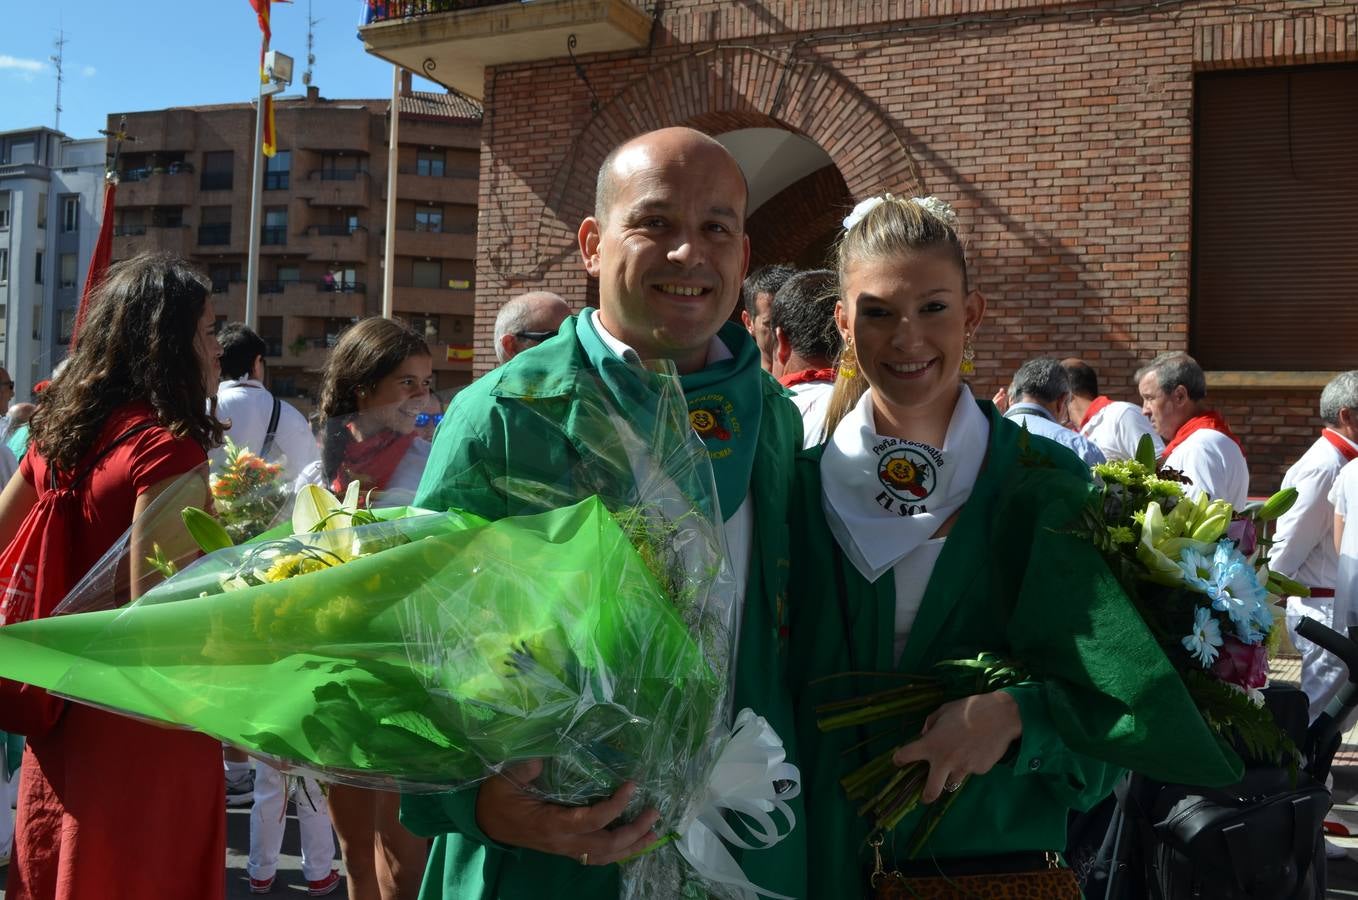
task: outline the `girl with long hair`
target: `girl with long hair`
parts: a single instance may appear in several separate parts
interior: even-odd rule
[[[1052,870],[1065,846],[1067,814],[1104,798],[1120,771],[1104,759],[1130,765],[1170,740],[1211,741],[1181,683],[1092,544],[1071,531],[1089,495],[1090,472],[1066,447],[1025,432],[973,395],[965,381],[987,303],[971,283],[953,211],[939,200],[885,196],[862,202],[851,214],[837,249],[841,301],[835,313],[844,344],[822,446],[801,453],[796,471],[789,599],[798,754],[805,785],[811,897],[995,896],[996,882],[964,889],[956,879],[996,877],[1050,897],[1079,897],[1074,876]],[[816,726],[817,705],[900,685],[904,676],[928,675],[938,661],[974,658],[985,651],[1041,666],[1042,675],[1025,684],[944,704],[916,732],[901,721],[823,733]],[[927,763],[921,806],[888,833],[875,832],[845,795],[840,778],[889,751],[896,766]],[[914,860],[905,852],[930,803],[961,789]]]
[[[0,624],[44,617],[128,528],[132,528],[128,581],[132,597],[155,578],[148,561],[155,545],[172,559],[195,555],[191,540],[175,515],[163,528],[141,516],[158,500],[172,508],[209,503],[206,478],[186,474],[205,465],[207,449],[222,440],[222,426],[206,411],[220,372],[209,281],[179,258],[145,253],[112,267],[98,289],[67,365],[46,389],[31,422],[31,446],[19,470],[0,494],[0,576],[5,588]],[[0,725],[29,736],[21,770],[15,844],[5,895],[12,900],[73,900],[170,896],[222,898],[224,889],[225,814],[220,744],[205,735],[163,728],[30,690],[7,692]]]
[[[301,481],[320,484],[341,496],[349,483],[357,479],[365,504],[388,506],[409,503],[419,482],[431,446],[416,430],[416,417],[425,412],[432,384],[432,362],[428,346],[420,335],[401,322],[371,317],[345,330],[331,353],[324,372],[320,406],[321,459],[304,470]],[[399,794],[335,784],[329,785],[329,807],[346,866],[349,900],[395,900],[414,897],[419,890],[427,854],[427,841],[410,833],[399,821]]]

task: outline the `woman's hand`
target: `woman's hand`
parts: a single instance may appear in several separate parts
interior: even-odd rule
[[[958,786],[967,776],[985,774],[1004,756],[1012,742],[1022,735],[1022,724],[1016,702],[1006,692],[997,691],[969,697],[943,705],[926,720],[920,737],[898,749],[893,756],[893,763],[900,768],[913,761],[925,761],[930,768],[921,798],[924,803],[933,803],[948,786]]]

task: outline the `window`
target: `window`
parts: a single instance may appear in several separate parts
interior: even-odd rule
[[[357,157],[340,154],[333,154],[327,153],[322,156],[319,173],[322,180],[355,180],[359,172],[359,161]]]
[[[38,341],[42,339],[42,313],[43,309],[40,304],[35,304],[32,309],[32,339]]]
[[[24,141],[11,144],[9,158],[9,162],[16,165],[23,164],[30,164],[35,162],[35,147],[33,141]]]
[[[9,274],[9,252],[8,248],[0,248],[0,284],[8,283]]]
[[[152,227],[171,228],[183,227],[183,207],[154,207],[151,211],[151,223]]]
[[[75,195],[70,195],[62,198],[62,231],[68,233],[77,232],[79,223],[79,197]]]
[[[323,277],[321,285],[322,290],[338,292],[353,292],[362,290],[357,281],[356,270],[352,268],[340,268],[336,267],[327,271]]]
[[[37,227],[45,230],[47,222],[47,194],[41,191],[38,195],[37,218]]]
[[[35,255],[35,283],[40,285],[44,283],[43,277],[44,259],[44,255],[43,251],[37,251]]]
[[[1358,303],[1354,302],[1355,233],[1347,224],[1358,201],[1358,121],[1358,64],[1201,73],[1195,79],[1190,317],[1190,351],[1206,370],[1339,371],[1354,368],[1353,336],[1358,333]]]
[[[276,270],[276,279],[282,283],[296,283],[301,281],[301,274],[299,266],[289,265],[279,265]]]
[[[287,207],[274,207],[265,210],[265,217],[262,232],[262,244],[267,245],[284,245],[287,241]]]
[[[229,245],[231,238],[231,206],[226,206],[202,207],[198,238],[198,245]]]
[[[268,347],[265,356],[278,357],[283,355],[283,316],[260,316],[258,334]]]
[[[200,178],[200,190],[231,190],[233,186],[233,168],[234,164],[233,151],[210,151],[204,153],[203,171]]]
[[[409,319],[410,327],[425,338],[426,342],[435,343],[439,342],[439,318],[436,314],[426,316],[414,316]]]
[[[290,150],[280,150],[271,158],[267,158],[264,180],[264,190],[287,190],[289,186],[290,166]]]
[[[0,229],[9,229],[11,196],[10,192],[0,192]]]
[[[229,290],[229,284],[241,281],[241,271],[239,263],[217,263],[209,266],[208,271],[209,277],[212,282],[214,293],[224,293]]]
[[[437,233],[443,231],[443,211],[441,207],[432,207],[428,208],[417,208],[415,212],[415,232],[430,232]]]
[[[445,155],[442,150],[418,150],[417,157],[416,173],[419,175],[436,176],[442,177],[445,173]]]
[[[77,255],[73,253],[60,253],[59,258],[59,286],[64,289],[75,288],[77,283]]]
[[[65,345],[70,343],[73,334],[76,316],[76,310],[72,309],[63,309],[59,311],[58,332],[58,343]]]
[[[442,286],[441,279],[441,264],[436,261],[417,261],[413,262],[412,275],[412,286],[419,288],[438,288]]]

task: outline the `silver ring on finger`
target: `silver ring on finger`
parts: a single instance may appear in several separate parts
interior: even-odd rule
[[[581,866],[589,866],[589,852],[585,851],[580,854],[578,858],[578,861]]]
[[[944,784],[944,790],[949,793],[955,793],[961,786],[961,781],[950,781]]]

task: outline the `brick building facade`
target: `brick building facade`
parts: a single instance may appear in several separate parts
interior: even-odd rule
[[[489,368],[493,314],[506,299],[527,288],[553,289],[580,307],[594,291],[578,262],[574,230],[591,208],[594,173],[611,146],[647,129],[685,123],[718,136],[747,129],[782,129],[814,141],[832,164],[786,187],[750,214],[754,261],[816,261],[852,200],[884,191],[942,196],[958,209],[971,249],[972,278],[991,304],[978,340],[976,391],[988,397],[1026,357],[1080,355],[1098,368],[1107,394],[1134,400],[1132,374],[1139,364],[1165,349],[1197,349],[1206,330],[1243,326],[1219,314],[1204,322],[1195,291],[1195,107],[1200,79],[1225,70],[1325,72],[1348,83],[1358,61],[1358,14],[1349,0],[1264,0],[1246,7],[1224,2],[1115,3],[1018,0],[867,0],[738,4],[676,0],[646,7],[602,0],[610,18],[624,5],[651,16],[653,27],[634,48],[591,54],[588,40],[532,60],[488,62],[479,94],[484,97],[476,296],[477,371]],[[1208,360],[1210,400],[1223,410],[1245,442],[1257,493],[1270,489],[1318,431],[1317,393],[1334,371],[1358,367],[1358,353],[1328,352],[1300,366],[1266,342],[1224,364]],[[424,56],[426,72],[442,50],[421,35],[442,27],[445,39],[485,11],[432,1],[400,4],[407,18],[362,29],[371,52],[408,65]],[[1304,291],[1277,300],[1290,305],[1276,338],[1304,346],[1307,334],[1358,322],[1328,320],[1320,311],[1358,309],[1355,283],[1326,287],[1316,306]],[[1358,253],[1351,219],[1330,226],[1326,256]],[[1329,173],[1338,188],[1354,189],[1355,170]],[[567,23],[592,36],[602,25]],[[539,31],[559,26],[538,12]]]
[[[305,97],[285,98],[276,103],[277,153],[266,165],[261,205],[258,330],[270,348],[266,361],[270,387],[305,410],[318,398],[319,370],[340,332],[358,318],[381,314],[387,185],[389,100],[330,100],[312,87]],[[125,129],[137,140],[122,146],[118,167],[121,179],[115,211],[113,259],[123,259],[143,249],[168,250],[190,258],[213,280],[218,321],[244,319],[255,115],[251,103],[111,114],[110,131],[125,117]],[[470,381],[481,108],[460,95],[406,91],[401,98],[393,313],[424,333],[433,353],[436,387],[443,397]]]

